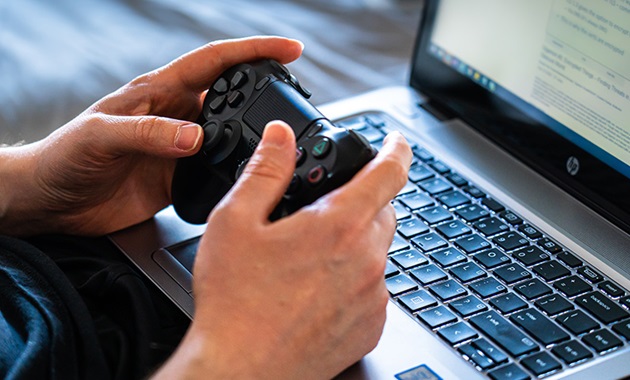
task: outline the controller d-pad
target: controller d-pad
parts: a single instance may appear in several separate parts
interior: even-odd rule
[[[227,96],[225,95],[221,95],[212,101],[209,105],[210,110],[215,114],[220,113],[224,107],[226,103],[226,100]]]
[[[235,108],[239,106],[242,102],[244,99],[244,95],[242,92],[238,91],[234,91],[229,94],[227,101],[229,105],[231,108]]]
[[[225,94],[228,90],[228,84],[227,80],[223,78],[219,78],[213,87],[214,91],[215,91],[220,95]]]
[[[247,80],[247,75],[241,71],[237,71],[232,77],[230,83],[230,90],[236,90],[240,88]]]
[[[307,179],[310,184],[314,186],[320,183],[325,179],[326,175],[326,171],[325,167],[321,165],[317,165],[309,171],[307,175]]]

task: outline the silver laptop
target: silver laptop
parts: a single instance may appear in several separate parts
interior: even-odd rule
[[[529,378],[614,379],[630,376],[630,8],[629,0],[603,1],[573,0],[429,0],[425,6],[412,61],[410,86],[386,88],[318,107],[322,113],[339,125],[359,131],[377,148],[388,131],[400,129],[412,145],[415,156],[407,185],[393,201],[400,224],[389,252],[385,280],[391,296],[383,337],[375,350],[342,374],[339,378],[392,379],[520,379]],[[187,316],[193,313],[191,270],[199,237],[205,227],[186,224],[169,207],[149,221],[110,236],[114,242]]]

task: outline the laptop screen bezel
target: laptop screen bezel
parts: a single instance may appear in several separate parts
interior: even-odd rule
[[[464,121],[489,138],[501,147],[593,209],[625,231],[630,233],[630,179],[612,168],[543,124],[447,65],[430,52],[431,35],[440,0],[426,0],[423,11],[413,55],[410,82],[411,86],[428,97],[435,106]],[[571,157],[579,158],[580,172],[572,174],[567,170],[567,160]]]

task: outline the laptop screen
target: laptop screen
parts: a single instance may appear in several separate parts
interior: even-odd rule
[[[626,228],[630,223],[630,63],[630,0],[603,1],[579,0],[445,0],[427,2],[412,74],[412,84],[510,151]]]

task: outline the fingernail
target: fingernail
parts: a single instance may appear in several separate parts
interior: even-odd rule
[[[278,124],[278,122],[269,122],[264,129],[263,136],[261,141],[261,145],[268,146],[285,147],[288,141],[289,137],[286,128]]]
[[[179,149],[183,151],[189,151],[195,148],[201,136],[201,132],[202,130],[200,126],[196,124],[189,124],[180,127],[177,134],[175,138],[175,146]]]

